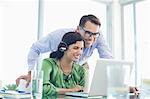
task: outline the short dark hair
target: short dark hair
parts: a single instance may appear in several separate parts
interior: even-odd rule
[[[67,32],[62,38],[62,40],[59,44],[57,50],[58,51],[53,52],[50,54],[50,58],[62,59],[60,58],[62,58],[64,54],[64,50],[65,52],[67,50],[69,45],[76,43],[78,41],[84,41],[84,40],[80,33],[74,32]]]
[[[93,24],[101,26],[101,24],[98,18],[95,16],[91,14],[87,15],[85,15],[81,17],[79,24],[80,27],[84,27],[86,22],[89,21],[92,23],[95,23]]]

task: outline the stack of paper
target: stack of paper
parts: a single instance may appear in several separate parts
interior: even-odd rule
[[[20,98],[31,99],[31,94],[23,93],[19,93],[18,91],[6,90],[5,91],[1,91],[0,94],[1,97],[6,98],[14,98],[15,99]]]

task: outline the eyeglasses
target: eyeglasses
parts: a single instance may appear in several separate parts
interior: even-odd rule
[[[95,33],[89,32],[91,31],[85,30],[82,26],[81,28],[89,38],[90,37],[92,36],[95,37],[99,37],[100,35],[100,33],[99,32]]]

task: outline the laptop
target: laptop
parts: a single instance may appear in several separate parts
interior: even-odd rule
[[[96,64],[93,75],[91,81],[90,83],[89,81],[89,89],[87,93],[87,91],[85,92],[86,91],[80,92],[66,92],[65,94],[66,96],[81,97],[87,98],[88,96],[88,98],[92,97],[96,97],[101,98],[107,96],[107,66],[115,66],[113,65],[117,66],[115,65],[122,66],[128,66],[130,67],[130,71],[131,71],[133,66],[133,62],[123,60],[109,59],[98,59],[96,63]]]

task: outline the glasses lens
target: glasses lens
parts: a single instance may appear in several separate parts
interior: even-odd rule
[[[87,31],[84,32],[90,37],[92,36],[97,37],[101,34],[97,33],[94,33]]]
[[[97,33],[93,33],[84,29],[83,27],[82,29],[85,33],[87,36],[92,37],[90,36],[97,37],[101,34],[99,32]]]
[[[100,33],[95,33],[95,37],[99,37],[100,35]]]

